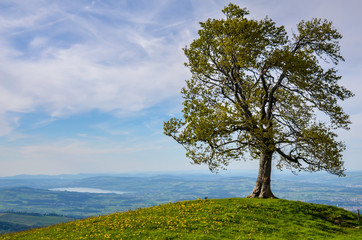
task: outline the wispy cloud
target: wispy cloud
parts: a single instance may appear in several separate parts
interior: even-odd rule
[[[2,166],[0,170],[0,175],[7,175],[10,171],[14,174],[21,174],[25,165],[28,174],[39,173],[48,173],[55,174],[85,172],[108,172],[132,170],[135,171],[141,166],[156,170],[157,168],[154,161],[164,162],[164,165],[173,165],[169,160],[176,151],[169,153],[163,151],[163,155],[168,155],[168,159],[157,159],[160,157],[156,153],[161,151],[163,143],[158,140],[151,139],[142,141],[113,142],[105,140],[99,140],[95,143],[91,143],[85,139],[84,141],[72,139],[68,139],[55,142],[32,144],[20,147],[0,147],[0,157],[2,159]],[[158,166],[162,170],[162,164]]]
[[[34,7],[42,5],[41,9],[34,12],[29,5],[19,1],[12,4],[12,10],[16,8],[15,15],[5,15],[0,21],[0,31],[4,37],[0,41],[0,47],[7,50],[0,55],[0,68],[3,78],[0,90],[4,99],[11,104],[4,104],[0,110],[0,114],[10,111],[15,112],[30,112],[36,110],[45,112],[54,117],[59,117],[96,109],[109,112],[114,110],[129,111],[139,111],[163,100],[173,96],[178,92],[187,74],[183,66],[183,57],[181,48],[190,38],[186,25],[171,35],[167,31],[162,32],[163,24],[154,19],[158,12],[167,6],[167,1],[157,1],[157,8],[153,9],[147,8],[142,11],[127,12],[120,8],[114,9],[99,1],[94,1],[86,6],[82,6],[85,2],[79,1],[75,8],[80,10],[69,9],[43,1],[33,1]],[[161,32],[155,32],[158,27]],[[144,15],[138,14],[148,12]],[[17,21],[12,21],[17,17]]]

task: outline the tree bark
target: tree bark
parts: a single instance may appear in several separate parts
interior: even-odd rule
[[[271,190],[270,184],[271,182],[270,175],[271,177],[271,168],[272,158],[273,152],[269,152],[265,151],[267,152],[262,152],[260,159],[258,178],[257,179],[256,184],[252,192],[248,197],[249,198],[276,198],[273,194]]]

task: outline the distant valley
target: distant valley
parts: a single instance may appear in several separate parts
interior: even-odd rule
[[[177,173],[179,174],[145,175],[138,174],[130,175],[74,175],[52,176],[23,176],[0,178],[0,212],[22,212],[44,214],[55,214],[75,218],[81,218],[118,212],[157,205],[169,202],[208,198],[220,198],[245,197],[250,193],[255,183],[255,175],[246,173],[230,175],[193,174]],[[273,191],[278,198],[339,206],[351,211],[362,210],[362,171],[360,172],[349,172],[345,178],[339,178],[325,173],[315,174],[302,174],[297,176],[279,173],[273,176],[272,185]],[[72,191],[58,191],[60,190],[74,190]]]

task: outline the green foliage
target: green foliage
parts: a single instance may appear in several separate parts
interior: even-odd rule
[[[353,96],[353,93],[337,83],[341,79],[334,66],[344,60],[340,53],[339,39],[343,38],[329,21],[315,18],[309,21],[301,21],[297,26],[298,31],[289,38],[284,26],[278,26],[269,18],[257,20],[247,18],[249,12],[231,3],[222,10],[225,15],[224,19],[210,19],[200,23],[199,37],[183,50],[189,61],[185,64],[193,75],[181,92],[184,99],[183,118],[173,118],[164,123],[164,133],[174,139],[185,147],[187,156],[196,164],[206,163],[212,171],[227,165],[230,161],[251,158],[255,159],[260,158],[262,152],[273,154],[279,168],[284,167],[311,172],[325,170],[333,174],[342,175],[344,170],[342,156],[345,145],[337,140],[336,128],[348,129],[350,122],[349,117],[337,103]],[[330,118],[324,122],[317,118],[324,113]]]
[[[2,235],[0,239],[127,239],[361,239],[362,231],[358,228],[360,225],[355,214],[339,208],[329,206],[274,199],[242,199],[234,198],[232,199],[186,201],[161,205],[154,207],[121,213],[117,213],[101,217],[95,217],[69,223],[14,234]]]

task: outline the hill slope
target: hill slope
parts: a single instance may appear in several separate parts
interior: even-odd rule
[[[276,199],[249,199],[231,198],[233,199],[204,200],[186,201],[161,205],[159,206],[121,213],[98,217],[94,217],[69,223],[12,234],[2,235],[0,239],[136,239],[362,239],[362,233],[356,214],[336,207]]]

